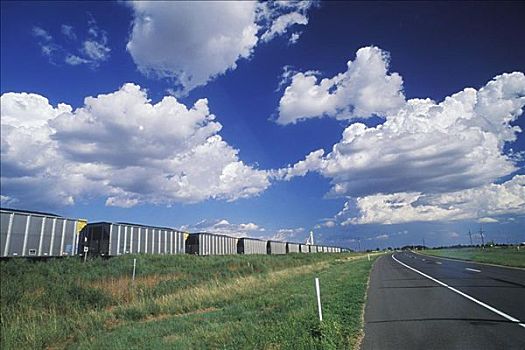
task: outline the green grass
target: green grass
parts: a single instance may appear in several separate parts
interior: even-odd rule
[[[525,267],[525,247],[521,247],[518,251],[516,247],[486,247],[485,249],[477,248],[440,249],[426,250],[422,251],[425,254],[442,257],[446,257],[472,261],[518,267]]]
[[[85,264],[75,258],[43,262],[15,260],[0,263],[1,278],[0,297],[1,349],[37,348],[128,349],[191,349],[210,348],[233,349],[329,349],[352,348],[359,339],[362,326],[361,316],[366,290],[367,279],[372,262],[352,254],[294,254],[283,256],[235,256],[215,257],[177,256],[138,256],[137,278],[134,284],[130,278],[133,256],[90,261]],[[318,323],[313,283],[314,276],[320,277],[325,321]]]

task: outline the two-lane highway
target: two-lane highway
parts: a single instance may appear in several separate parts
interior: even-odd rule
[[[365,310],[365,336],[362,349],[525,349],[525,270],[501,267],[430,257],[408,252],[401,252],[381,257],[375,264],[371,273],[367,304]]]

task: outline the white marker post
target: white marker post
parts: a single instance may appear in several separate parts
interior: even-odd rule
[[[133,271],[132,278],[133,282],[135,280],[136,266],[136,258],[134,258],[133,265]]]
[[[87,245],[86,247],[87,243],[88,240],[86,236],[84,239],[85,244],[84,245],[83,251],[84,253],[84,263],[86,262],[89,249],[89,248]]]
[[[368,261],[370,261],[370,254],[367,254],[368,258]]]
[[[315,280],[315,284],[317,297],[318,310],[319,316],[319,320],[322,321],[322,311],[320,295],[319,279],[316,276]]]

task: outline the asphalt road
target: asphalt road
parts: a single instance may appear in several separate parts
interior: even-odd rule
[[[525,349],[525,270],[499,267],[424,256],[408,252],[400,252],[383,256],[376,262],[371,272],[367,303],[365,310],[365,334],[362,350],[377,349],[401,349],[405,350],[414,349]],[[417,269],[419,273],[409,268]],[[447,284],[449,288],[439,283]]]

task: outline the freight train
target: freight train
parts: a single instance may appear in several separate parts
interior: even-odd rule
[[[188,233],[173,228],[116,222],[100,222],[90,223],[82,219],[65,218],[54,214],[10,209],[0,209],[0,258],[27,257],[43,258],[48,257],[79,256],[96,256],[109,257],[127,254],[170,254],[221,255],[244,254],[268,254],[272,255],[296,253],[341,253],[349,250],[338,247],[306,244],[259,239],[247,237],[240,238],[204,232]]]

